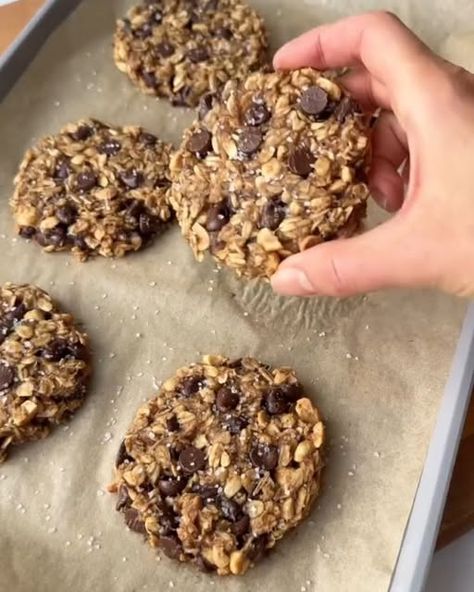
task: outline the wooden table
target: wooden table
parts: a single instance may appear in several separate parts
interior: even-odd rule
[[[459,451],[445,510],[438,541],[438,546],[442,547],[474,527],[474,397],[473,397],[461,445]],[[6,48],[45,0],[19,0],[13,4],[0,7],[0,53]]]

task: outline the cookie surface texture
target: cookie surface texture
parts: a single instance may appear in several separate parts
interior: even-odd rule
[[[315,70],[305,69],[286,73],[254,73],[243,83],[229,82],[211,104],[201,106],[201,119],[185,132],[182,145],[171,160],[172,189],[171,200],[183,232],[199,260],[209,250],[216,259],[246,277],[270,277],[284,258],[328,240],[353,235],[365,215],[368,190],[365,181],[366,162],[370,143],[367,122],[355,103],[334,80]]]
[[[8,283],[0,286],[0,463],[5,460],[10,447],[21,443],[46,437],[53,426],[69,418],[74,411],[80,407],[84,400],[90,369],[87,337],[77,326],[72,316],[61,311],[47,293],[37,287],[29,285],[17,285]]]
[[[242,574],[306,516],[319,490],[322,465],[321,454],[324,438],[324,427],[317,409],[305,394],[293,371],[288,368],[273,369],[251,358],[232,361],[219,356],[204,356],[203,362],[179,369],[175,376],[164,383],[158,395],[140,408],[121,446],[116,462],[116,477],[109,490],[117,493],[117,507],[129,528],[144,535],[150,544],[172,559],[196,564],[203,571],[216,572],[220,575]]]
[[[89,119],[67,125],[59,134],[46,137],[26,153],[15,180],[15,192],[10,202],[19,235],[34,240],[48,252],[70,250],[82,261],[93,255],[119,257],[145,246],[172,216],[168,201],[170,146],[138,127],[111,127],[96,120]]]
[[[263,22],[256,12],[242,0],[162,0],[158,2],[148,2],[131,8],[124,19],[118,21],[114,46],[114,57],[117,67],[123,72],[145,93],[169,98],[175,106],[196,106],[201,96],[215,91],[231,78],[241,79],[267,62],[267,41]]]

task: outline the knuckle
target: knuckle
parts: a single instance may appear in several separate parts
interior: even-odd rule
[[[380,25],[387,26],[400,26],[402,23],[400,19],[397,15],[392,12],[388,10],[379,10],[372,13],[375,22]]]

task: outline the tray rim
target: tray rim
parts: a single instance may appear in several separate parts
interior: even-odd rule
[[[452,473],[474,382],[474,303],[469,303],[444,390],[421,476],[407,523],[396,564],[392,576],[389,592],[423,592],[433,554]],[[53,32],[83,0],[47,0],[0,58],[0,103],[10,91],[32,61],[35,55]]]

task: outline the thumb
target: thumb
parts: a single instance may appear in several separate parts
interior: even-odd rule
[[[362,235],[348,239],[340,239],[322,244],[286,259],[280,266],[271,279],[273,289],[280,294],[305,296],[314,295],[323,295],[343,297],[390,287],[425,285],[432,283],[434,269],[429,268],[433,257],[424,246],[422,239],[397,216],[384,224]]]

